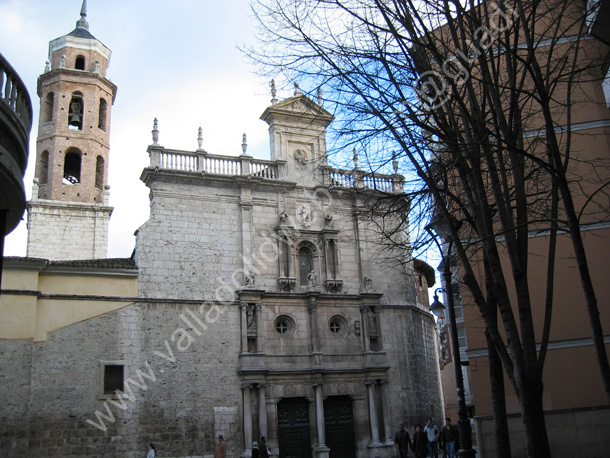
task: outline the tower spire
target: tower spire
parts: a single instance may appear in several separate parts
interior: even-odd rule
[[[88,1],[84,0],[83,1],[80,13],[81,18],[77,21],[76,26],[78,28],[83,28],[87,30],[88,30],[89,26],[89,25],[86,19],[87,13],[87,2]]]

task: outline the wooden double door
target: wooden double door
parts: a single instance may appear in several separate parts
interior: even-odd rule
[[[278,427],[280,458],[312,458],[311,426],[310,421],[309,402],[304,398],[285,398],[278,403]],[[324,402],[325,432],[326,444],[330,449],[330,458],[352,458],[356,456],[352,400],[347,396],[330,396]]]

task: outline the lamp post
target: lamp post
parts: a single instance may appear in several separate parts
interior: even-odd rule
[[[446,256],[435,236],[431,234],[435,242],[438,246],[443,259],[443,264],[442,275],[445,288],[439,288],[435,290],[434,300],[430,307],[430,311],[438,317],[440,317],[445,309],[449,319],[451,337],[451,346],[453,358],[457,391],[458,415],[458,425],[460,448],[456,454],[460,457],[475,457],[477,451],[472,449],[472,442],[470,422],[468,418],[464,393],[464,386],[462,369],[454,307],[451,266],[450,267],[451,240],[448,231],[441,232],[441,228],[442,223],[435,225],[439,220],[435,218],[426,228],[429,232],[432,227],[439,236],[445,235],[444,239],[448,239],[449,243]],[[442,291],[446,292],[448,305],[446,307],[439,301],[437,293]]]

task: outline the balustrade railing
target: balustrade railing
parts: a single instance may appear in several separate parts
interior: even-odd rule
[[[402,187],[404,182],[401,176],[397,175],[389,175],[375,174],[358,169],[350,170],[352,171],[328,168],[327,171],[326,184],[335,187],[354,188],[352,187],[376,190],[384,192],[402,192]]]
[[[275,161],[270,161],[255,159],[251,156],[243,155],[237,157],[214,155],[200,151],[194,152],[166,150],[162,147],[151,146],[149,150],[151,158],[151,166],[167,169],[227,176],[249,176],[276,180],[281,178],[279,166]],[[370,173],[360,169],[344,170],[327,167],[322,167],[323,179],[323,184],[334,187],[371,189],[386,192],[402,192],[404,181],[400,175],[387,175]]]
[[[278,179],[279,176],[278,165],[272,161],[267,161],[253,158],[249,156],[241,156],[235,157],[215,155],[204,153],[199,153],[151,148],[150,153],[151,157],[150,166],[173,170],[178,170],[192,172],[202,172],[210,174],[234,176],[239,175],[249,175],[269,179]]]
[[[18,129],[13,131],[17,138],[19,144],[23,147],[23,151],[12,151],[9,147],[9,151],[18,165],[24,170],[27,162],[27,151],[29,140],[29,133],[31,129],[32,121],[32,107],[30,97],[24,84],[18,74],[7,61],[1,53],[0,55],[0,102],[9,112],[15,122],[14,127],[8,126],[4,126],[5,129]]]

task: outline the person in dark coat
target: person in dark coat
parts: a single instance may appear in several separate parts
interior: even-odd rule
[[[395,446],[398,447],[400,458],[407,458],[409,448],[412,448],[412,445],[409,433],[404,429],[404,426],[401,422],[399,425],[399,431],[397,431],[394,438]]]
[[[252,453],[251,458],[260,458],[260,452],[258,446],[258,444],[255,440],[252,445]]]
[[[427,435],[422,429],[421,425],[415,425],[415,431],[412,443],[412,448],[416,458],[425,458],[427,451],[427,444],[428,442]]]
[[[259,448],[260,458],[268,458],[269,456],[266,440],[265,436],[262,436],[260,440]]]
[[[441,430],[439,438],[440,444],[445,450],[445,454],[446,458],[455,458],[456,449],[459,448],[459,432],[457,426],[453,425],[450,418],[446,418],[446,424]]]

